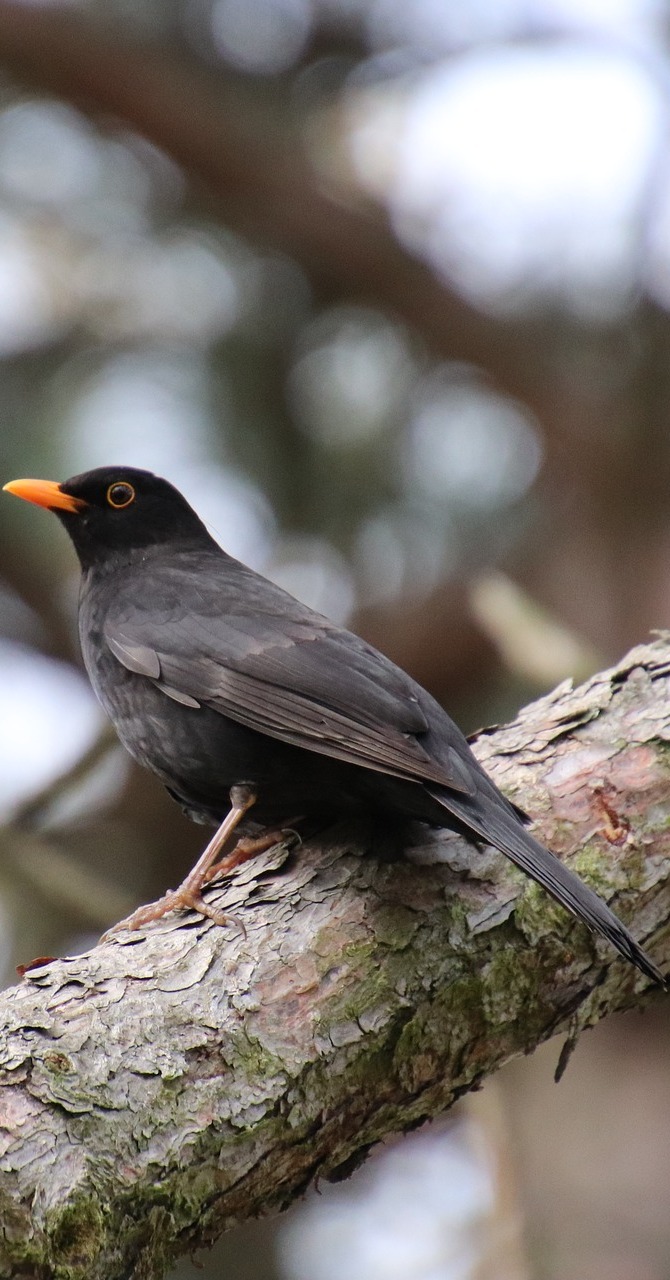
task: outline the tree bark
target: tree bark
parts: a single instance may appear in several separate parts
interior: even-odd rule
[[[211,896],[232,914],[227,928],[184,913],[75,957],[44,963],[0,998],[0,1275],[83,1280],[160,1277],[176,1256],[211,1242],[228,1226],[287,1206],[317,1176],[343,1176],[383,1137],[439,1114],[506,1060],[561,1032],[572,1046],[581,1029],[652,994],[641,976],[494,852],[421,828],[405,857],[370,856],[372,838],[340,827],[291,850],[277,848],[251,862]],[[567,684],[523,711],[513,724],[481,736],[474,749],[507,793],[537,816],[536,832],[607,898],[665,969],[670,959],[670,758],[670,639],[634,649],[621,664],[572,691]]]

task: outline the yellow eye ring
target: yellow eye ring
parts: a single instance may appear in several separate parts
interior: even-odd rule
[[[122,509],[131,504],[134,500],[136,495],[133,486],[126,482],[115,482],[109,486],[106,496],[108,504],[116,509]]]

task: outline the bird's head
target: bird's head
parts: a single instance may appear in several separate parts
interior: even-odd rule
[[[211,539],[205,526],[178,490],[168,482],[148,471],[120,466],[99,468],[73,477],[61,483],[34,479],[22,479],[9,482],[3,488],[12,494],[53,511],[63,523],[73,542],[83,568],[126,557],[133,550],[169,543],[178,545]]]

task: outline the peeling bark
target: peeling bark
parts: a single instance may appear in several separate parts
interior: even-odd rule
[[[438,1114],[512,1055],[527,1052],[558,1031],[570,1040],[605,1014],[641,1003],[645,980],[497,854],[423,829],[405,858],[370,857],[366,838],[342,827],[294,850],[276,849],[248,864],[211,896],[234,917],[225,929],[185,913],[80,956],[47,963],[0,998],[0,1275],[78,1280],[160,1277],[177,1256],[209,1242],[234,1223],[287,1206],[314,1178],[347,1173],[383,1135]],[[670,962],[667,922],[670,915],[670,642],[665,639],[633,651],[620,665],[573,691],[567,684],[522,712],[513,724],[480,737],[475,750],[503,788],[537,818],[536,831],[611,903],[663,967]]]

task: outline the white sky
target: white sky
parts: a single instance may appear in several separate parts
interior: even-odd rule
[[[388,200],[398,235],[475,302],[505,309],[553,292],[578,311],[600,313],[627,303],[654,208],[651,179],[664,145],[666,102],[646,62],[624,52],[573,39],[553,44],[513,45],[479,49],[419,72],[397,98],[377,89],[364,93],[350,143],[360,180]]]

